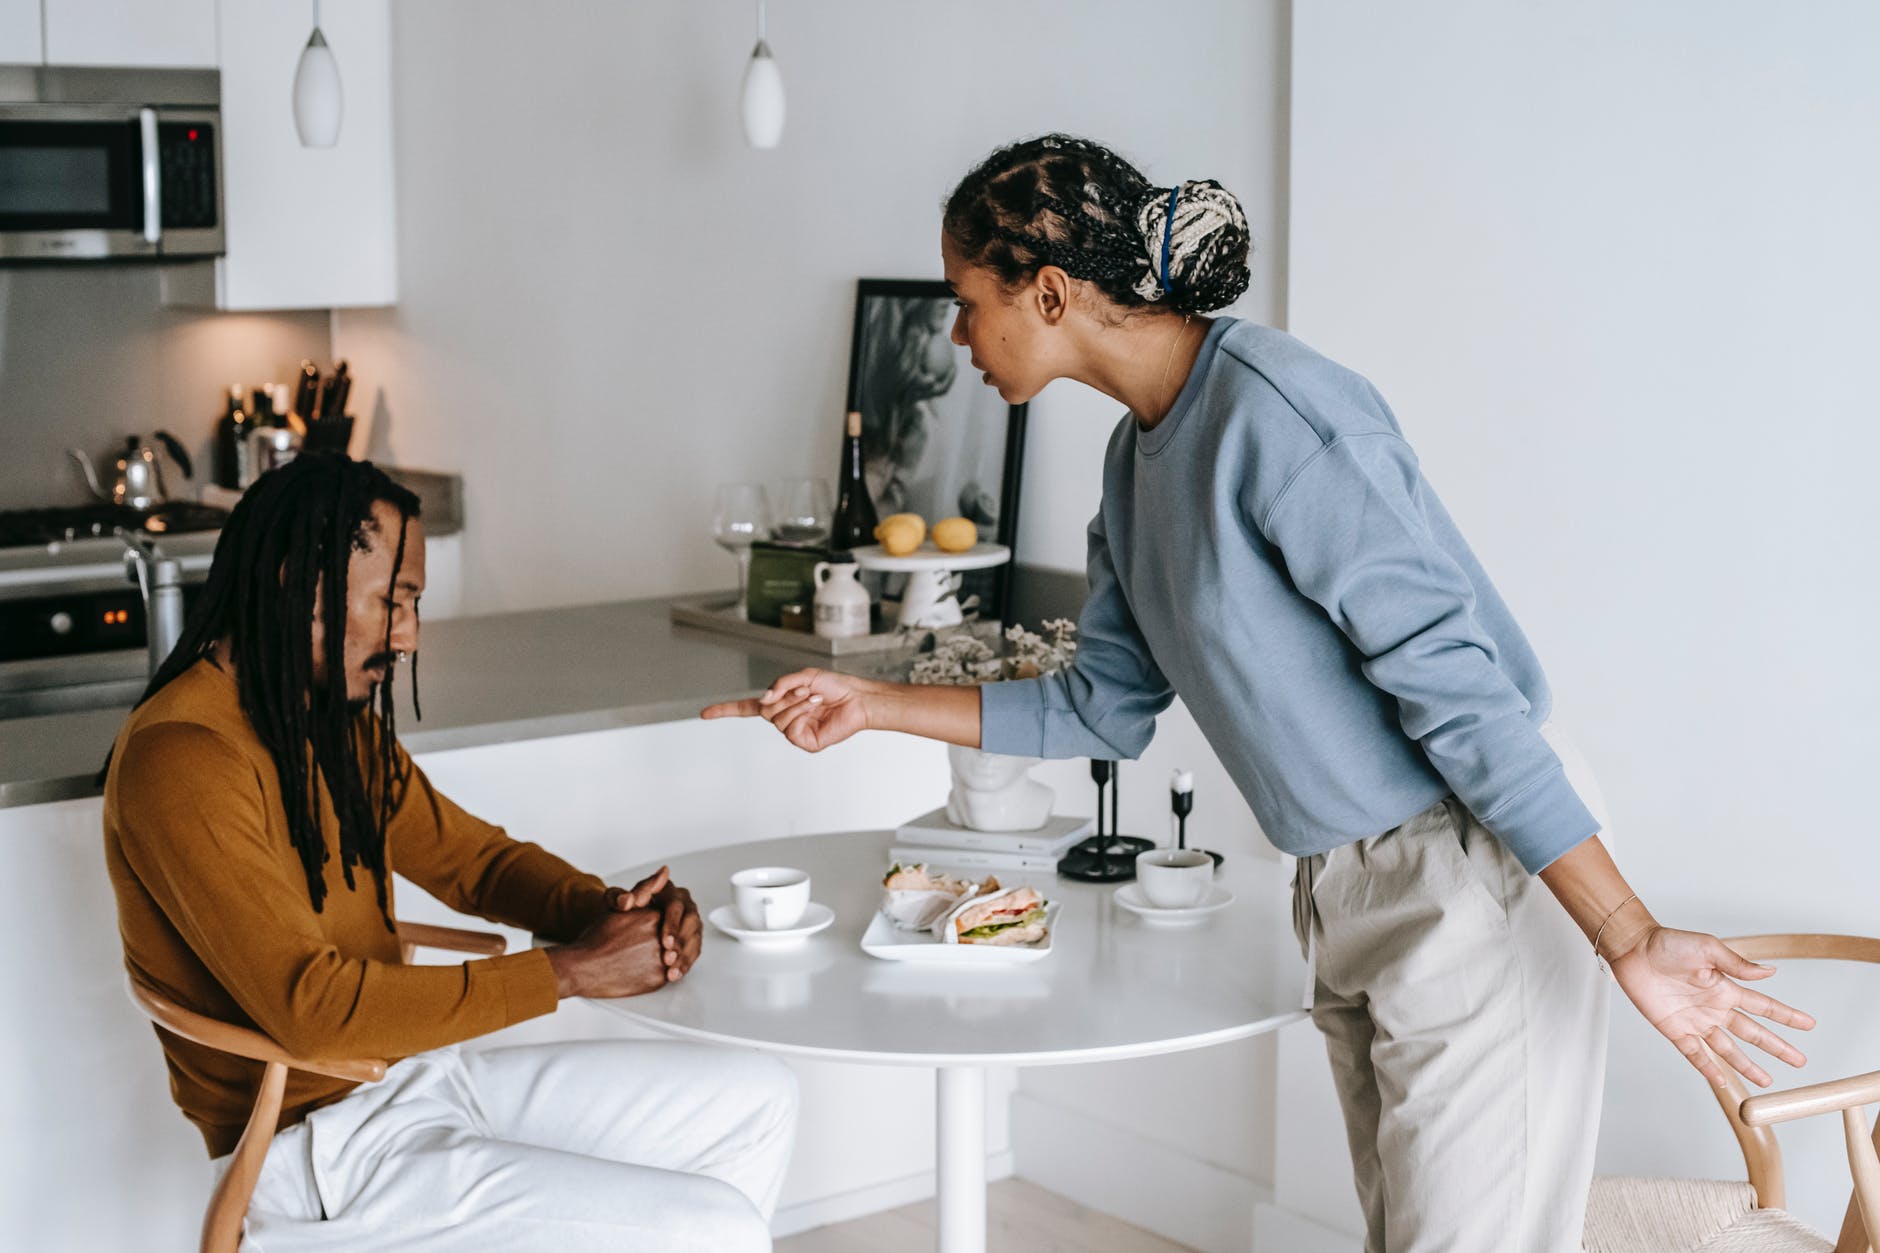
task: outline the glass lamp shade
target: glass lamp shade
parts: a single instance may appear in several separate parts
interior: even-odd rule
[[[785,95],[780,71],[766,43],[759,40],[744,75],[741,97],[741,121],[747,142],[752,148],[771,149],[778,147],[785,122]]]
[[[343,95],[338,65],[321,30],[316,25],[300,57],[294,80],[293,95],[295,125],[303,148],[331,148],[337,143],[343,118]]]

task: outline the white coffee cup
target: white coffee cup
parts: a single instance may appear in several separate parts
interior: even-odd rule
[[[796,926],[810,903],[810,877],[805,871],[784,867],[757,867],[737,871],[731,878],[736,908],[745,926],[752,930],[781,930]]]
[[[1161,908],[1189,908],[1200,904],[1206,899],[1212,884],[1214,864],[1210,855],[1202,850],[1159,848],[1140,853],[1136,860],[1137,879],[1150,903]]]

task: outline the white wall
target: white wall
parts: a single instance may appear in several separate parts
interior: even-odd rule
[[[1870,466],[1880,449],[1868,366],[1880,334],[1880,169],[1871,158],[1880,134],[1880,14],[1855,0],[1792,7],[1672,0],[1540,6],[1440,0],[1414,6],[1300,5],[1294,28],[1290,326],[1302,338],[1369,375],[1393,403],[1429,474],[1533,638],[1556,686],[1560,716],[1587,748],[1615,814],[1617,859],[1664,922],[1719,931],[1872,929],[1874,704],[1880,693],[1868,638],[1879,600],[1870,556],[1880,528]],[[1741,1162],[1699,1079],[1618,1002],[1600,1167],[1612,1171],[1737,1173]],[[1770,990],[1804,1002],[1821,1016],[1809,1079],[1875,1067],[1851,984],[1785,971]],[[1832,1234],[1847,1187],[1833,1126],[1786,1132],[1794,1207]]]
[[[1278,310],[1283,208],[1279,0],[1049,0],[912,5],[865,0],[782,0],[770,7],[769,36],[787,83],[790,121],[780,150],[746,149],[735,121],[739,79],[754,39],[750,4],[399,0],[393,17],[401,304],[395,310],[340,313],[335,349],[382,392],[356,405],[379,420],[368,450],[410,465],[462,470],[469,494],[464,573],[469,612],[728,586],[732,567],[706,537],[712,489],[720,481],[834,473],[857,277],[938,277],[938,203],[975,160],[1002,142],[1056,128],[1091,134],[1137,158],[1157,180],[1214,176],[1245,199],[1260,254],[1245,311],[1269,319]],[[1023,559],[1082,569],[1084,525],[1095,507],[1101,449],[1118,407],[1060,384],[1036,404],[1019,548]]]

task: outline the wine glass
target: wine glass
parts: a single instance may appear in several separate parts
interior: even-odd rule
[[[776,532],[778,540],[794,543],[813,543],[827,538],[830,532],[833,509],[831,493],[827,480],[815,478],[790,478],[780,484]]]
[[[746,615],[746,582],[751,546],[755,541],[770,537],[772,517],[768,496],[762,485],[747,483],[723,484],[717,491],[712,529],[713,540],[736,558],[738,565],[738,589],[735,611],[740,618]]]

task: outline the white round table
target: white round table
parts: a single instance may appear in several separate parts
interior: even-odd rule
[[[1006,884],[1030,883],[1062,906],[1048,958],[1028,964],[968,969],[879,960],[862,952],[859,941],[877,909],[892,831],[802,836],[726,846],[670,858],[672,880],[692,890],[702,916],[731,901],[728,879],[738,868],[785,864],[811,873],[813,898],[835,910],[834,924],[796,949],[774,952],[745,947],[706,924],[705,952],[685,980],[648,995],[593,1003],[665,1034],[832,1061],[936,1068],[938,1247],[941,1253],[982,1253],[985,1248],[985,1073],[988,1066],[1031,1066],[1112,1060],[1168,1053],[1241,1039],[1300,1020],[1304,973],[1290,929],[1288,901],[1277,863],[1248,856],[1230,858],[1218,878],[1238,899],[1199,925],[1180,929],[1151,926],[1114,903],[1114,886],[1079,883],[1049,875],[1000,875]],[[608,881],[632,884],[659,863],[622,870]]]

